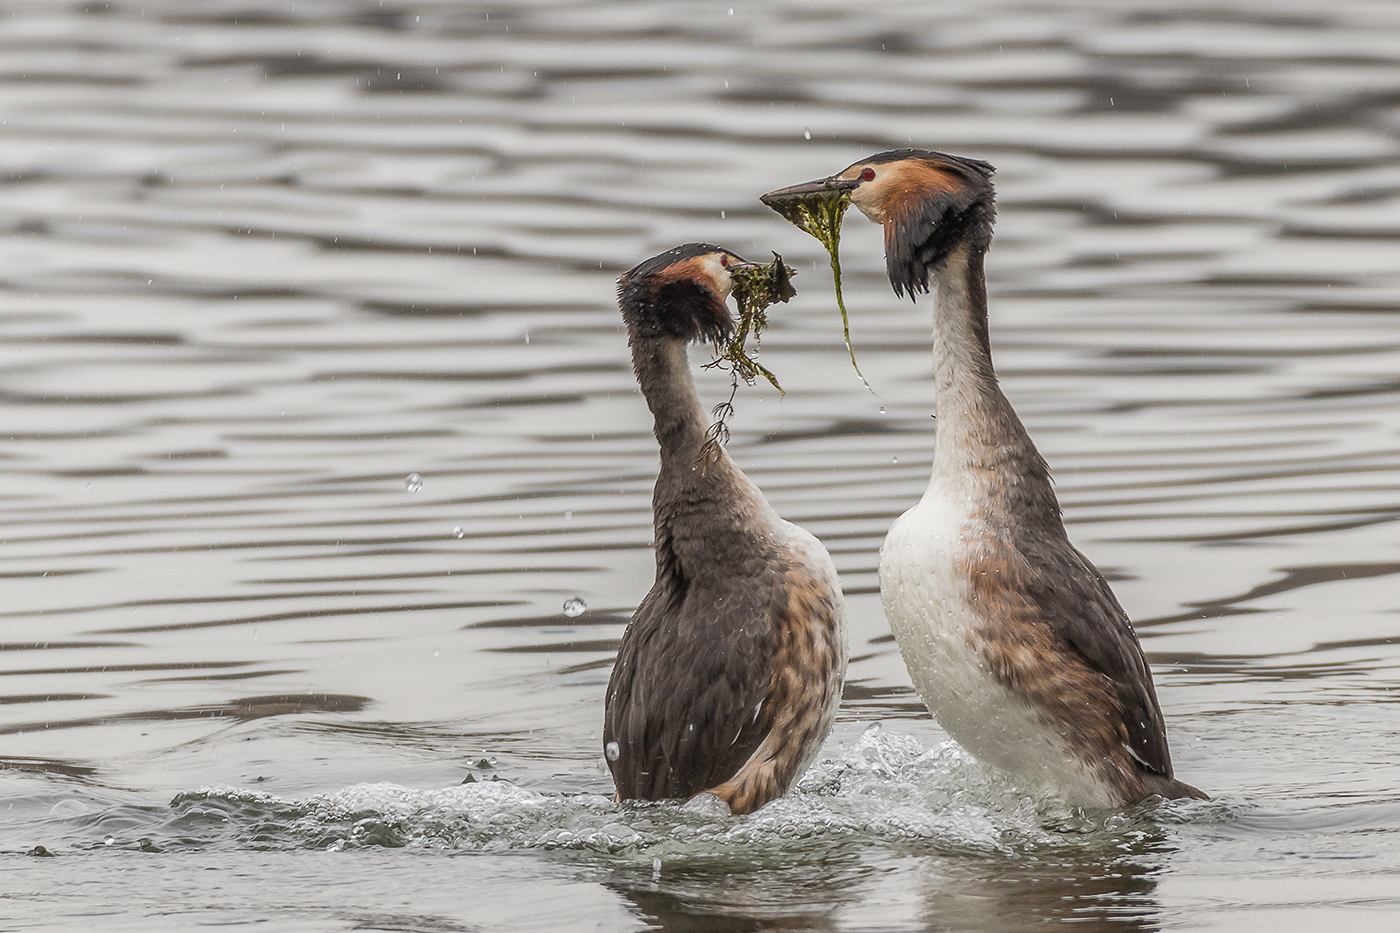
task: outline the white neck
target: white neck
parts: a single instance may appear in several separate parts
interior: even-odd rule
[[[1012,511],[1023,512],[1028,508],[1052,510],[1058,522],[1058,508],[1050,483],[1048,469],[998,383],[989,344],[983,252],[962,246],[947,256],[933,277],[936,286],[933,337],[937,432],[931,483],[946,486],[953,483],[981,501]]]

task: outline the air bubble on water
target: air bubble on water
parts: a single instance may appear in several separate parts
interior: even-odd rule
[[[682,805],[681,811],[709,819],[722,819],[731,815],[731,810],[726,802],[713,794],[703,792],[693,796]]]
[[[62,800],[53,805],[48,816],[60,818],[68,818],[84,814],[89,811],[89,807],[81,801],[72,798]]]
[[[103,841],[104,845],[111,846],[115,844],[116,838],[109,834],[104,836]]]
[[[566,600],[563,605],[563,612],[567,617],[574,618],[583,614],[587,608],[587,604],[582,598],[575,596]]]
[[[811,140],[812,134],[810,127],[804,127],[804,139]]]
[[[415,493],[421,490],[423,483],[422,478],[417,472],[408,474],[405,478],[405,488],[408,493]]]
[[[617,742],[611,741],[605,744],[605,756],[610,761],[617,761],[620,756],[620,748]]]
[[[453,536],[458,539],[461,539],[465,537],[465,530],[460,526],[454,526],[452,530]]]

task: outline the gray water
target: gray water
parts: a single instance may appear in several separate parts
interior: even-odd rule
[[[1400,590],[1400,273],[1400,8],[1388,1],[767,3],[150,0],[87,2],[0,2],[0,399],[0,583],[0,929],[172,930],[247,925],[262,930],[1024,930],[1044,922],[1094,929],[1391,930],[1400,925]],[[1000,220],[989,264],[994,348],[1005,389],[1053,466],[1072,537],[1113,580],[1152,660],[1180,775],[1215,797],[1108,814],[1057,812],[971,762],[922,711],[880,612],[875,569],[885,528],[921,494],[933,445],[928,304],[896,301],[884,279],[879,231],[853,213],[842,245],[853,342],[873,395],[849,368],[821,247],[757,203],[761,191],[827,174],[874,150],[913,144],[984,158],[999,166]],[[604,686],[624,622],[651,582],[649,494],[657,457],[613,299],[616,274],[662,249],[696,239],[795,264],[800,297],[774,310],[761,357],[788,391],[741,390],[729,450],[781,511],[831,547],[848,594],[853,644],[847,694],[834,735],[796,793],[747,818],[696,806],[616,807],[598,750]],[[708,371],[701,392],[718,403],[728,381]]]

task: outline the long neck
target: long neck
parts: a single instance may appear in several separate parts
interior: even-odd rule
[[[1048,468],[998,384],[991,357],[985,279],[983,263],[984,250],[964,245],[950,253],[935,274],[936,292],[933,339],[937,430],[932,483],[959,487],[983,505],[1022,517],[1059,521],[1059,509],[1050,480]]]
[[[631,342],[633,365],[638,382],[655,421],[655,433],[661,448],[663,464],[669,461],[694,461],[699,455],[707,429],[706,416],[698,396],[689,365],[685,344],[680,339],[661,337],[635,337]]]
[[[668,575],[681,581],[699,578],[721,578],[750,572],[771,548],[769,533],[778,519],[765,499],[721,447],[705,451],[708,422],[693,381],[684,343],[676,338],[634,337],[632,343],[633,368],[653,417],[662,460],[652,500],[658,577]]]

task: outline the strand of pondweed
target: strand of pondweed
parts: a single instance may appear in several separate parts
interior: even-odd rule
[[[867,390],[875,393],[856,361],[850,336],[849,317],[844,303],[839,255],[840,231],[845,211],[850,204],[849,193],[843,190],[833,189],[792,197],[764,197],[764,202],[790,222],[818,240],[826,249],[829,254],[836,298],[843,324],[843,336],[851,363]]]
[[[843,336],[850,360],[865,388],[875,394],[873,389],[857,364],[850,335],[848,313],[843,301],[842,281],[839,257],[840,213],[838,216],[832,232],[831,243],[828,247],[833,278],[835,295],[843,325]]]
[[[716,343],[716,358],[705,365],[705,369],[717,367],[728,369],[732,376],[731,393],[727,401],[716,406],[713,412],[715,419],[707,433],[700,455],[701,462],[714,462],[720,448],[727,444],[730,434],[726,421],[734,412],[733,403],[740,379],[751,386],[758,376],[762,376],[782,394],[786,394],[774,374],[756,360],[756,355],[762,332],[767,325],[766,307],[774,303],[787,301],[796,294],[789,280],[794,271],[784,263],[775,251],[773,260],[765,265],[748,264],[731,268],[732,294],[739,309],[738,320],[729,341]],[[750,334],[754,336],[755,350],[751,353],[746,344]]]

